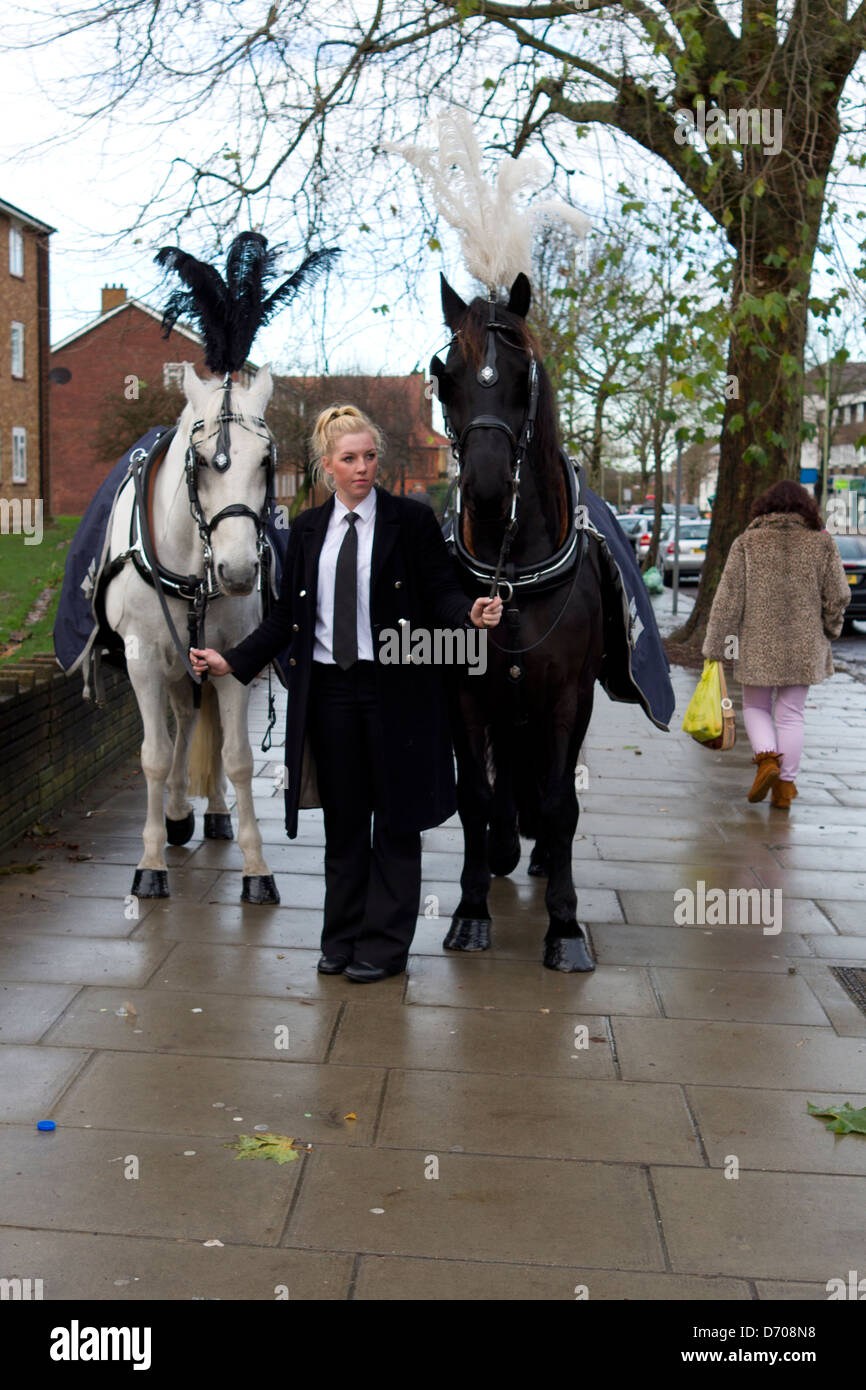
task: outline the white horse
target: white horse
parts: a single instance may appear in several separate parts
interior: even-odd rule
[[[194,831],[194,812],[187,795],[208,796],[205,837],[232,838],[224,772],[235,787],[238,816],[238,842],[244,858],[242,901],[280,902],[274,881],[263,855],[251,790],[253,759],[247,728],[249,688],[230,676],[204,682],[200,713],[194,707],[192,682],[170,636],[156,592],[129,559],[105,587],[105,615],[109,626],[123,638],[129,676],[136,696],[144,728],[141,762],[147,785],[147,815],[143,831],[144,850],[131,889],[138,897],[163,897],[169,894],[164,845],[187,843]],[[226,507],[240,502],[258,515],[263,511],[272,439],[262,421],[274,387],[269,367],[261,367],[249,389],[231,383],[231,422],[219,422],[224,410],[224,383],[216,378],[203,382],[188,362],[182,383],[187,400],[175,435],[156,471],[152,497],[152,540],[159,563],[178,574],[201,576],[206,572],[202,539],[191,511],[186,475],[186,459],[194,424],[195,478],[202,515],[208,522]],[[198,642],[224,651],[244,638],[261,622],[256,525],[249,514],[222,516],[210,537],[213,573],[221,595],[207,604],[205,631]],[[128,552],[134,491],[130,484],[118,500],[112,520],[109,555],[113,558]],[[180,641],[188,647],[187,625],[188,605],[181,597],[165,596]],[[167,695],[177,723],[173,749],[167,726]],[[222,448],[229,440],[228,467],[217,452],[218,438]]]

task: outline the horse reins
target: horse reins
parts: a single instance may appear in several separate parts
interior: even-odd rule
[[[519,632],[520,613],[513,601],[514,585],[502,576],[518,526],[517,515],[521,468],[533,437],[538,409],[539,383],[536,358],[530,355],[528,401],[520,434],[517,438],[508,423],[493,414],[479,415],[470,420],[458,436],[452,426],[445,403],[440,400],[445,426],[460,470],[467,437],[475,429],[497,429],[505,434],[511,447],[511,505],[491,583],[489,597],[497,597],[502,587],[507,587],[505,619],[510,636],[515,643]],[[485,388],[494,386],[499,379],[496,357],[496,332],[510,327],[496,320],[496,302],[492,294],[488,299],[487,344],[483,364],[476,373],[476,381]],[[502,647],[494,641],[496,649],[516,657],[534,650],[553,633],[565,613],[575,588],[585,547],[585,539],[582,535],[576,547],[572,581],[565,599],[551,626],[537,641],[526,647]],[[456,483],[454,532],[458,539],[462,507],[462,491],[459,474]],[[515,687],[523,675],[523,665],[516,660],[507,673]]]
[[[458,437],[455,433],[444,403],[440,401],[447,435],[460,468],[466,441],[472,430],[479,429],[496,429],[506,434],[511,450],[511,504],[498,559],[490,589],[490,598],[496,597],[503,583],[508,587],[508,602],[513,594],[513,586],[500,578],[507,561],[513,539],[518,527],[517,514],[521,467],[533,436],[538,406],[539,389],[537,364],[533,355],[530,359],[528,389],[529,399],[520,434],[517,438],[510,426],[497,416],[486,414],[476,416],[468,422]],[[488,300],[487,344],[484,361],[476,374],[476,379],[483,388],[490,388],[498,382],[496,331],[507,330],[509,325],[496,321],[496,300],[491,296]],[[455,498],[455,529],[459,527],[462,508],[462,491],[458,476]]]

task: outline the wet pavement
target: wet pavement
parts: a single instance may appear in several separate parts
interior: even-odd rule
[[[251,706],[260,826],[283,900],[279,907],[241,906],[238,846],[201,840],[201,813],[190,845],[167,850],[173,899],[135,904],[127,896],[140,850],[145,788],[132,763],[53,820],[48,839],[18,841],[0,863],[41,864],[37,873],[0,875],[1,1276],[43,1278],[45,1298],[272,1300],[284,1288],[291,1299],[572,1299],[582,1284],[592,1299],[827,1299],[826,1281],[866,1269],[866,1139],[835,1136],[807,1112],[808,1101],[866,1103],[866,1020],[829,971],[833,964],[866,966],[866,689],[844,672],[811,692],[799,799],[788,814],[746,802],[751,756],[738,718],[738,745],[727,754],[703,750],[678,730],[696,674],[674,669],[678,706],[670,735],[654,729],[637,709],[599,696],[584,755],[589,777],[573,856],[580,908],[599,962],[595,974],[565,976],[542,968],[543,884],[527,876],[528,843],[517,871],[492,886],[493,950],[457,958],[440,946],[458,895],[462,840],[457,820],[424,835],[424,903],[407,975],[372,987],[315,974],[323,890],[321,813],[302,812],[298,841],[288,842],[272,775],[281,751],[258,752],[266,720],[266,682],[258,681]],[[291,1163],[240,1160],[227,1145],[264,1128],[312,1147]],[[700,884],[725,891],[726,920],[675,924],[687,888],[700,906]],[[729,890],[781,890],[781,932],[767,931]]]

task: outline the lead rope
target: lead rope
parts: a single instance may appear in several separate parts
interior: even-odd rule
[[[267,611],[270,607],[271,596],[270,591],[270,574],[271,552],[266,538],[264,537],[260,565],[260,578],[262,597],[262,612],[263,618],[267,615]],[[268,662],[268,723],[260,746],[261,752],[268,752],[272,745],[271,732],[276,722],[276,712],[274,696],[272,690],[272,663]]]

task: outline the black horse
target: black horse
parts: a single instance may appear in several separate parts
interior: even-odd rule
[[[487,900],[491,874],[508,875],[519,862],[521,835],[536,841],[529,872],[548,876],[546,903],[549,919],[542,960],[548,968],[569,972],[595,969],[579,921],[570,854],[579,814],[575,785],[577,761],[592,713],[594,685],[603,664],[605,623],[598,549],[580,522],[573,470],[561,451],[554,391],[540,359],[540,348],[526,322],[531,296],[529,281],[521,273],[514,282],[507,304],[477,298],[468,306],[442,277],[442,309],[452,336],[444,365],[436,357],[430,365],[460,467],[453,540],[462,578],[475,593],[491,593],[494,584],[504,585],[503,623],[487,634],[487,673],[459,676],[454,734],[457,757],[457,797],[465,845],[460,901],[444,944],[448,950],[476,951],[490,947],[490,919]]]

